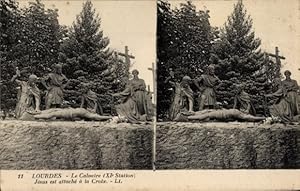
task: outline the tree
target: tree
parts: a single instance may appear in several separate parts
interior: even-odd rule
[[[5,46],[5,56],[1,57],[6,60],[1,60],[1,64],[6,72],[2,71],[2,78],[5,82],[7,88],[1,96],[7,108],[13,108],[16,103],[16,96],[17,90],[13,87],[17,87],[10,83],[10,79],[15,73],[16,67],[19,67],[22,73],[23,80],[27,80],[28,76],[33,73],[40,77],[51,70],[52,65],[57,62],[58,56],[58,52],[62,35],[61,27],[59,25],[57,17],[58,17],[57,10],[45,9],[45,6],[38,0],[34,2],[29,2],[29,6],[19,10],[16,3],[13,1],[1,1],[1,11],[6,10],[10,10],[0,14],[7,15],[7,16],[1,18],[1,26],[10,26],[1,28],[3,30],[7,30],[2,34],[6,34],[6,40],[4,44],[0,43]],[[2,25],[3,22],[7,22],[8,24]]]
[[[270,88],[270,75],[266,75],[267,70],[265,70],[268,62],[260,48],[261,43],[260,39],[256,38],[252,26],[253,23],[251,18],[244,7],[242,0],[239,0],[237,4],[234,5],[234,9],[221,31],[220,38],[213,46],[213,52],[214,64],[216,64],[216,73],[222,82],[218,88],[217,95],[218,93],[218,100],[228,107],[232,107],[236,87],[235,85],[243,83],[246,85],[246,91],[253,96],[252,99],[256,108],[260,112],[262,112],[263,99],[263,94]]]
[[[184,75],[188,75],[193,78],[194,78],[202,74],[202,68],[208,65],[210,56],[211,46],[211,42],[214,38],[213,31],[214,31],[209,22],[209,11],[197,11],[195,5],[190,1],[181,4],[179,9],[171,10],[169,2],[162,0],[158,1],[157,34],[157,40],[158,74],[158,115],[163,119],[170,105],[171,92],[167,90],[170,89],[170,85],[163,83],[168,76],[170,69],[174,71],[176,79],[179,81]]]
[[[57,18],[58,16],[57,11],[59,10],[45,9],[44,3],[43,5],[39,0],[34,1],[36,2],[29,2],[29,6],[22,10],[21,24],[20,29],[22,31],[20,35],[18,40],[19,44],[12,49],[16,61],[16,65],[22,68],[30,67],[29,73],[34,73],[39,76],[43,75],[52,69],[52,65],[58,61],[58,52],[60,44],[60,26]]]
[[[17,44],[17,39],[15,35],[18,31],[18,27],[19,23],[18,21],[20,18],[20,12],[18,8],[18,4],[12,0],[4,0],[0,2],[0,66],[0,96],[1,94],[0,101],[0,110],[7,110],[11,108],[15,105],[14,103],[15,99],[11,96],[14,95],[13,89],[9,87],[11,86],[10,81],[11,75],[10,75],[13,71],[12,67],[10,67],[12,61],[11,52],[12,47]]]
[[[172,54],[170,52],[172,51],[171,44],[175,38],[174,35],[174,31],[172,30],[173,26],[173,22],[174,18],[170,6],[170,4],[166,1],[159,0],[157,3],[157,56],[158,60],[157,65],[158,66],[157,73],[157,97],[158,95],[157,104],[157,114],[159,118],[166,118],[167,111],[170,106],[170,101],[171,92],[167,89],[171,88],[169,84],[165,84],[164,82],[166,78],[170,68],[168,62],[171,58]]]
[[[125,66],[112,50],[109,47],[109,39],[103,35],[103,31],[101,29],[101,20],[93,6],[90,0],[83,4],[83,8],[80,14],[78,15],[61,47],[59,57],[60,61],[64,63],[64,72],[67,77],[71,79],[70,89],[74,90],[65,98],[76,105],[78,105],[80,100],[78,95],[80,88],[80,82],[87,82],[91,85],[91,89],[101,96],[103,106],[109,105],[111,98],[110,94],[121,90],[128,75],[129,66]],[[125,70],[120,71],[121,68]]]

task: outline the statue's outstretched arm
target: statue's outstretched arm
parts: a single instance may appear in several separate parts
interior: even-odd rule
[[[18,82],[16,83],[21,84],[21,81],[17,79],[17,78],[21,76],[20,74],[21,74],[19,69],[18,68],[17,66],[16,68],[16,74],[12,77],[11,82]]]
[[[50,78],[48,74],[47,76],[41,79],[41,83],[48,91],[50,88],[47,84],[47,82],[49,79]]]

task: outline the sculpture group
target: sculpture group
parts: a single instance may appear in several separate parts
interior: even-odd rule
[[[269,116],[260,116],[256,114],[256,110],[252,102],[250,94],[245,91],[245,84],[236,84],[236,94],[234,97],[234,103],[232,109],[225,109],[221,106],[217,104],[217,96],[216,87],[221,81],[215,74],[215,69],[213,65],[209,65],[204,74],[197,78],[192,79],[188,76],[184,76],[180,81],[177,81],[172,70],[165,82],[171,84],[173,88],[173,94],[172,103],[169,110],[168,116],[170,121],[202,121],[213,120],[226,121],[233,120],[257,122],[267,119],[273,122],[278,122],[289,123],[297,120],[300,114],[299,101],[299,87],[296,80],[291,79],[291,71],[284,71],[285,79],[283,80],[277,78],[273,81],[275,89],[273,93],[264,95],[265,99],[268,103]],[[56,64],[52,72],[39,79],[35,74],[30,75],[27,82],[20,80],[21,73],[17,67],[16,73],[11,80],[19,85],[18,99],[15,111],[17,119],[25,120],[48,119],[55,119],[59,118],[66,119],[79,119],[94,120],[98,121],[111,119],[114,116],[105,115],[98,97],[97,93],[91,90],[89,83],[81,82],[81,101],[80,108],[62,107],[64,96],[64,90],[68,85],[70,81],[62,72],[62,64]],[[138,77],[139,73],[136,69],[132,71],[133,78],[127,82],[125,89],[121,92],[112,94],[112,99],[119,99],[119,104],[114,106],[118,117],[118,121],[137,123],[141,121],[150,121],[153,115],[153,110],[151,98],[146,90],[146,86],[144,80]],[[38,81],[46,88],[45,103],[45,110],[41,111],[41,92],[37,85]],[[193,83],[201,95],[197,97],[199,106],[194,112],[194,92],[191,87]]]
[[[15,110],[15,115],[17,119],[24,120],[33,120],[42,119],[46,120],[53,119],[68,119],[73,120],[80,119],[100,121],[113,118],[114,117],[103,113],[103,110],[97,94],[89,88],[89,83],[82,82],[80,91],[81,93],[81,101],[80,108],[72,108],[68,106],[63,106],[64,98],[64,92],[70,81],[62,72],[62,63],[54,65],[53,72],[50,73],[39,79],[35,74],[30,75],[27,81],[20,80],[21,74],[20,70],[17,67],[16,73],[11,80],[19,85],[19,91],[17,97],[17,102]],[[141,121],[150,121],[152,116],[152,103],[151,98],[146,90],[146,86],[144,80],[138,77],[139,72],[136,70],[132,70],[133,79],[129,80],[124,91],[112,95],[112,99],[114,97],[119,99],[119,104],[115,106],[118,117],[118,121],[134,123]],[[36,83],[40,83],[46,88],[45,103],[45,110],[41,110],[41,92]]]
[[[195,121],[193,120],[202,121],[213,120],[226,121],[233,120],[257,122],[265,120],[266,121],[288,123],[295,122],[300,114],[299,103],[299,87],[296,80],[291,79],[291,72],[287,70],[284,72],[285,80],[277,79],[274,80],[274,85],[276,89],[273,93],[264,95],[265,98],[268,102],[269,116],[258,116],[251,99],[251,95],[245,91],[245,84],[236,84],[236,94],[234,98],[234,103],[232,109],[225,109],[221,106],[217,104],[217,96],[216,87],[221,81],[215,74],[215,69],[213,65],[209,65],[207,68],[205,73],[196,79],[192,79],[188,76],[184,76],[181,81],[177,81],[172,70],[170,70],[170,75],[165,81],[165,83],[170,83],[173,88],[173,96],[172,103],[169,110],[168,116],[170,121]],[[193,90],[191,88],[191,84],[194,84],[200,92],[200,96],[198,96],[198,100],[199,106],[198,111],[194,111],[194,103],[195,99]]]

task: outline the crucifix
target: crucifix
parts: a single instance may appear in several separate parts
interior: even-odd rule
[[[134,59],[136,58],[132,55],[129,55],[129,51],[128,46],[125,46],[125,53],[122,53],[118,52],[118,55],[125,57],[125,63],[129,65],[130,65],[131,61],[130,63],[130,59]]]
[[[276,64],[280,64],[281,63],[281,59],[285,59],[285,57],[279,55],[279,51],[278,47],[275,47],[275,54],[269,53],[267,53],[268,56],[275,57],[276,61]]]

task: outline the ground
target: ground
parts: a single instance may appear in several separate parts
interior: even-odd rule
[[[162,122],[157,124],[156,159],[156,168],[159,169],[250,169],[257,169],[300,168],[300,129],[299,125],[288,125],[286,126],[282,124],[266,125],[255,123],[240,123],[236,122],[228,123],[186,123]]]
[[[86,122],[82,121],[74,122],[53,121],[43,122],[32,122],[9,120],[0,122],[0,169],[122,169],[152,169],[153,124],[138,124],[98,122]],[[157,169],[250,169],[254,168],[265,169],[300,168],[300,125],[286,125],[281,124],[269,125],[254,123],[240,123],[236,122],[228,123],[195,123],[161,122],[157,124],[156,141],[156,161],[155,165]]]
[[[124,123],[115,124],[106,122],[86,122],[82,121],[74,122],[53,121],[44,122],[36,121],[32,122],[26,121],[9,120],[7,121],[0,121],[0,169],[94,169],[152,169],[152,141],[153,129],[151,124],[141,124],[139,125]]]

